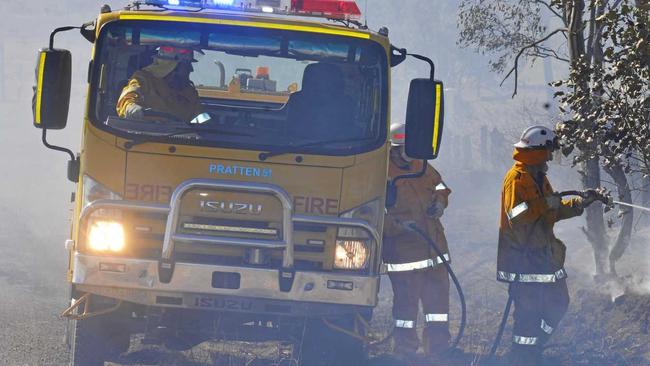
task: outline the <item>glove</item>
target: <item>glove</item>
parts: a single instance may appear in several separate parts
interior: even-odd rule
[[[584,209],[594,202],[598,200],[602,201],[602,202],[607,204],[609,198],[606,192],[602,189],[587,189],[582,192],[582,200],[581,204]]]
[[[439,219],[443,216],[445,208],[442,202],[438,201],[439,200],[434,200],[431,205],[427,208],[426,213],[428,217],[435,219]]]
[[[555,194],[553,194],[545,198],[546,203],[550,210],[556,210],[560,208],[562,202],[561,197]]]
[[[144,110],[142,106],[132,103],[134,104],[130,104],[126,107],[125,116],[127,119],[138,120],[143,120],[144,118]]]

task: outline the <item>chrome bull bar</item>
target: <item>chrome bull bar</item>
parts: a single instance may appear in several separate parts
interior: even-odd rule
[[[172,194],[169,205],[153,203],[118,200],[100,200],[94,201],[83,208],[80,218],[80,230],[85,230],[87,222],[93,213],[101,209],[120,209],[162,214],[167,214],[167,218],[158,273],[160,282],[169,283],[173,274],[175,262],[173,256],[176,242],[234,246],[263,249],[283,249],[283,260],[279,275],[280,287],[284,293],[290,290],[295,276],[294,263],[293,222],[313,224],[318,224],[361,229],[371,236],[374,246],[369,259],[370,275],[376,274],[379,243],[379,233],[364,220],[326,216],[316,216],[293,214],[293,206],[289,195],[280,187],[274,184],[202,179],[193,179],[181,183]],[[282,222],[283,228],[281,240],[270,240],[237,238],[212,235],[182,234],[177,232],[179,221],[181,203],[185,193],[197,189],[242,192],[265,194],[273,195],[282,205]]]

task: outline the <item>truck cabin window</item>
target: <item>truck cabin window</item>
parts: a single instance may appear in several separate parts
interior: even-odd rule
[[[386,56],[382,47],[370,40],[303,32],[217,25],[180,24],[171,22],[154,22],[122,21],[109,24],[103,28],[98,43],[92,76],[91,118],[94,124],[125,138],[211,146],[265,150],[295,148],[295,152],[344,155],[368,151],[383,144],[386,134],[387,75]]]

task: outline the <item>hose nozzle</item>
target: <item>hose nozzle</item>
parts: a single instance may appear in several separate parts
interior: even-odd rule
[[[603,203],[605,207],[605,212],[607,212],[613,208],[615,203],[613,198],[611,194],[607,189],[601,187],[596,189],[589,189],[582,191],[572,190],[559,193],[560,197],[569,196],[578,196],[584,199],[591,199],[593,203],[593,201],[599,201]]]
[[[589,194],[595,194],[595,200],[602,202],[605,207],[604,208],[604,212],[607,212],[614,208],[614,200],[610,192],[606,189],[601,187],[594,190],[585,191]]]

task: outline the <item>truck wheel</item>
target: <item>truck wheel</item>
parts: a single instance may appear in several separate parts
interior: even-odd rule
[[[105,361],[109,361],[114,359],[128,350],[130,343],[130,333],[126,324],[123,312],[119,310],[108,314],[96,316],[81,320],[75,320],[71,321],[70,344],[70,366],[103,366]]]
[[[76,320],[72,321],[71,345],[70,354],[70,366],[103,366],[107,355],[106,343],[102,341],[103,337],[97,323],[93,318],[82,320]]]
[[[300,365],[305,366],[362,366],[368,357],[363,343],[359,340],[348,335],[333,330],[325,325],[321,319],[311,319],[307,321],[304,338],[303,339]],[[352,319],[349,322],[345,321],[336,322],[337,325],[345,327],[345,324],[353,324]]]

